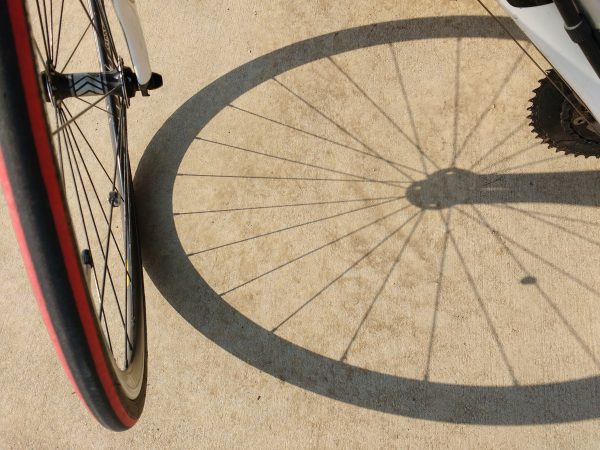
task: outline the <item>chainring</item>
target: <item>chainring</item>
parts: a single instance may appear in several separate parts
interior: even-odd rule
[[[600,136],[591,129],[590,124],[598,125],[594,118],[573,92],[562,79],[555,70],[549,70],[546,77],[540,80],[540,85],[533,91],[534,95],[530,100],[531,105],[528,109],[532,113],[528,116],[533,131],[545,144],[559,152],[563,152],[568,155],[600,158]],[[560,87],[561,94],[556,86]]]

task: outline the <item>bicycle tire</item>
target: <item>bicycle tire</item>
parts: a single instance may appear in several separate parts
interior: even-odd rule
[[[63,366],[79,397],[100,423],[113,430],[124,430],[134,425],[140,417],[145,402],[147,375],[147,351],[145,309],[141,260],[135,215],[134,196],[128,154],[120,155],[119,179],[122,184],[122,210],[126,249],[125,276],[127,293],[131,288],[130,301],[134,303],[129,313],[136,321],[131,363],[122,370],[118,365],[101,327],[101,320],[94,305],[82,263],[66,198],[60,179],[60,170],[49,129],[36,68],[27,11],[22,1],[2,0],[0,6],[0,177],[27,271],[45,323]],[[115,97],[109,96],[106,108],[115,107]],[[125,330],[126,359],[128,338],[126,325]],[[101,60],[103,50],[100,44],[98,49]],[[118,167],[115,154],[115,175]]]

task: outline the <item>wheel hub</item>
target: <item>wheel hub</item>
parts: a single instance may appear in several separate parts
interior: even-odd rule
[[[123,67],[123,70],[114,70],[106,72],[70,73],[59,73],[51,69],[41,74],[43,85],[46,88],[44,93],[46,101],[59,100],[74,97],[99,96],[106,95],[110,93],[121,96],[133,97],[139,88],[134,72],[128,67]]]

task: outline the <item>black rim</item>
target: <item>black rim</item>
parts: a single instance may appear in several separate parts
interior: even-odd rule
[[[125,395],[131,399],[137,398],[142,390],[145,368],[145,341],[142,280],[137,235],[135,228],[133,198],[127,142],[127,113],[128,101],[124,61],[117,54],[103,1],[90,0],[88,6],[81,1],[66,6],[64,0],[57,2],[37,0],[29,12],[33,48],[41,74],[40,81],[47,98],[47,115],[54,145],[59,176],[71,215],[72,225],[99,325],[115,372]],[[58,92],[58,80],[71,79],[71,93]]]

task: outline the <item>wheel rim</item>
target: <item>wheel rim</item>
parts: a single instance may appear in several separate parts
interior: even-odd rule
[[[48,99],[46,111],[54,146],[58,175],[68,207],[82,265],[82,273],[88,282],[90,298],[113,370],[125,395],[131,399],[136,399],[142,390],[145,368],[145,338],[142,283],[135,220],[127,142],[127,113],[128,101],[123,82],[98,95],[98,81],[104,73],[115,72],[124,80],[124,65],[116,50],[103,2],[92,0],[86,6],[82,1],[58,2],[36,0],[28,3],[33,48],[41,78],[41,87]],[[97,96],[61,98],[56,91],[52,76],[77,72],[85,75],[86,70],[96,77],[81,76],[75,84],[80,88],[79,93]]]

